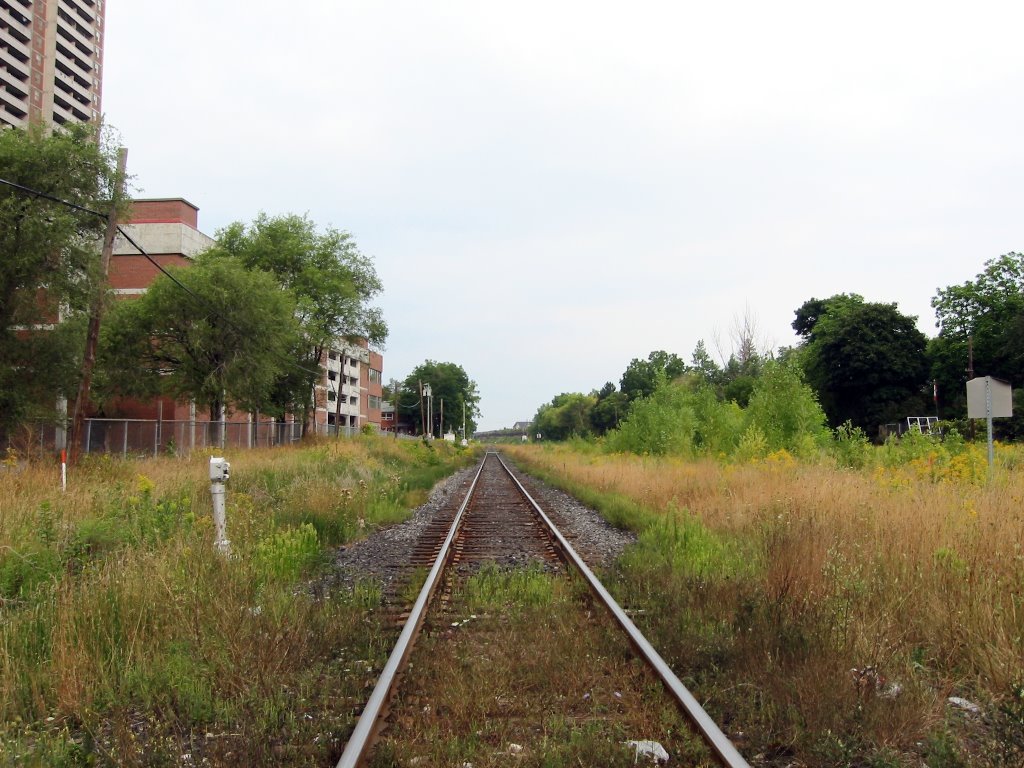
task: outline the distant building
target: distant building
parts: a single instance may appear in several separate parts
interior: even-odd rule
[[[321,362],[322,376],[314,391],[315,411],[312,427],[318,432],[333,432],[335,424],[352,433],[367,424],[380,429],[383,364],[382,355],[369,349],[365,339],[352,343],[339,343],[331,348]],[[133,200],[129,221],[124,229],[160,267],[189,266],[193,257],[213,246],[216,241],[198,229],[198,207],[182,197]],[[159,269],[120,235],[116,240],[110,267],[109,282],[114,293],[121,299],[141,296],[160,273]],[[205,421],[209,416],[188,403],[175,403],[169,397],[148,402],[122,401],[114,404],[105,415],[123,418]],[[228,415],[229,420],[249,420],[250,414],[237,413]]]
[[[24,128],[31,122],[61,125],[68,123],[98,123],[101,116],[102,72],[105,0],[0,0],[0,125]]]
[[[415,435],[420,427],[417,421],[419,415],[418,411],[413,411],[404,406],[401,412],[396,411],[395,404],[389,401],[382,401],[381,420],[381,430],[389,432],[396,432],[400,435]]]
[[[318,431],[333,432],[335,427],[353,432],[367,425],[379,430],[382,426],[382,396],[383,360],[382,355],[368,348],[366,339],[351,343],[339,343],[331,348],[322,362],[323,377],[316,387],[315,397],[316,407],[315,423]]]
[[[529,431],[532,425],[532,421],[516,421],[512,427],[512,431]]]

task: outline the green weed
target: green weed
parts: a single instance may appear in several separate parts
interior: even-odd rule
[[[322,561],[323,557],[317,532],[313,525],[305,523],[297,528],[281,530],[276,532],[259,542],[256,546],[253,558],[257,572],[264,578],[292,581],[296,580],[316,564]]]
[[[535,565],[525,569],[502,570],[495,563],[486,563],[483,568],[467,580],[462,589],[469,611],[483,611],[507,605],[539,606],[550,604],[554,598],[555,592],[554,577]]]

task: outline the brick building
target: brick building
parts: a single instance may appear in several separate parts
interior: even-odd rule
[[[381,419],[383,357],[369,348],[365,340],[353,343],[341,343],[331,348],[322,362],[322,377],[314,391],[315,409],[313,424],[317,432],[333,432],[336,424],[351,433],[367,425],[379,430]],[[198,208],[183,198],[138,199],[132,203],[130,222],[123,228],[162,267],[187,266],[193,257],[214,245],[215,240],[198,229]],[[109,279],[112,290],[118,297],[125,298],[142,295],[159,273],[158,268],[122,237],[117,238],[111,260]],[[208,415],[187,403],[176,403],[168,397],[150,402],[119,401],[111,405],[103,415],[118,418],[155,419],[173,421],[208,421]],[[232,421],[252,421],[252,415],[245,413],[228,413],[225,418]]]
[[[139,199],[133,201],[128,224],[123,226],[131,238],[145,249],[149,256],[163,268],[187,266],[194,256],[214,245],[215,240],[198,229],[198,207],[183,198]],[[109,283],[114,294],[119,298],[135,297],[144,294],[149,286],[160,273],[159,269],[124,238],[118,235],[115,241],[109,269]],[[176,403],[170,398],[161,398],[153,401],[119,400],[109,405],[101,415],[113,418],[207,421],[209,417],[189,403]]]
[[[362,339],[352,343],[342,343],[330,349],[322,364],[324,369],[322,379],[316,388],[315,397],[316,406],[315,423],[319,431],[332,431],[336,425],[350,432],[359,430],[368,425],[374,429],[381,429],[383,359],[381,354],[368,348],[367,341]]]

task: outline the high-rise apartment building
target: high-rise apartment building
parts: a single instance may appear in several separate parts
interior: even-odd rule
[[[59,125],[71,122],[99,122],[101,115],[100,107],[105,0],[0,0],[0,124],[22,127],[36,121]]]

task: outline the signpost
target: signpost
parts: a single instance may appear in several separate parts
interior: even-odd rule
[[[988,463],[991,472],[994,461],[993,432],[993,418],[1005,418],[1012,417],[1012,389],[1008,382],[989,376],[973,378],[967,382],[968,418],[985,418],[987,423]]]

